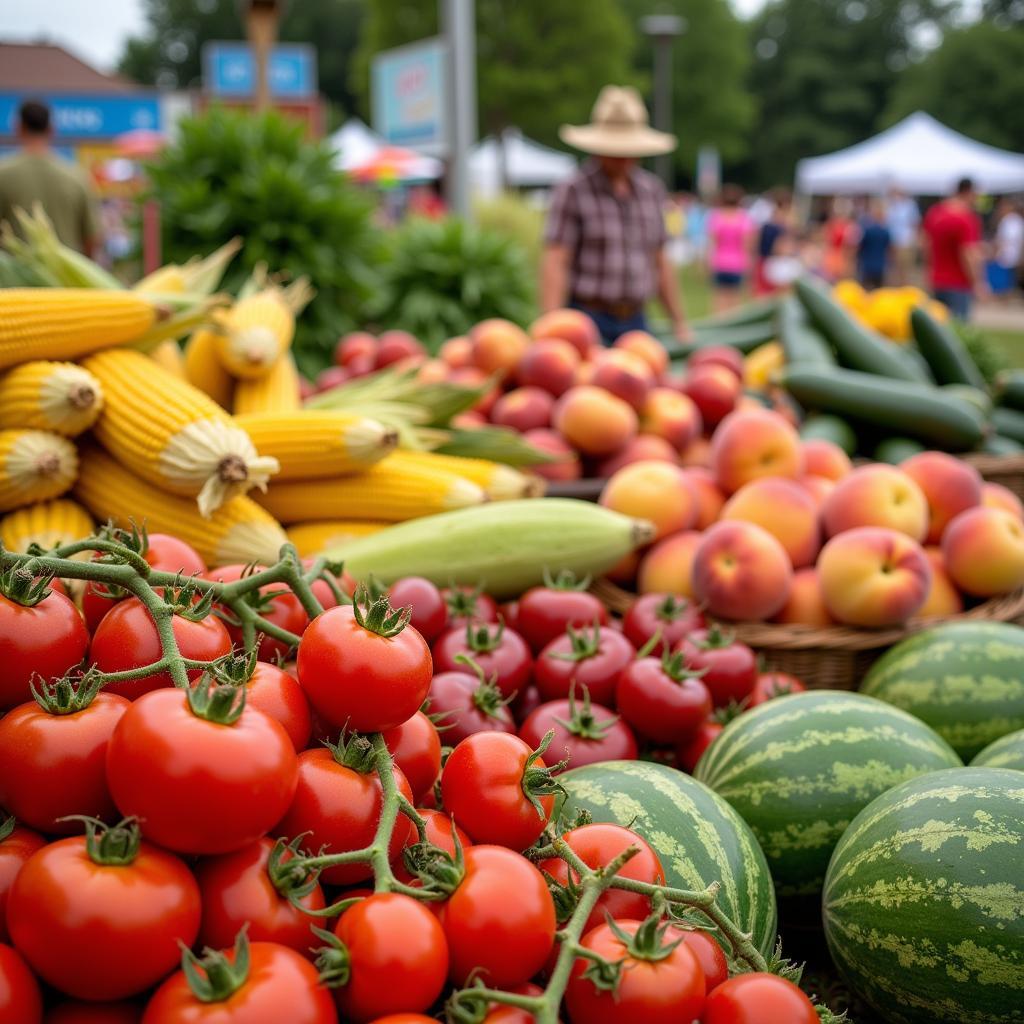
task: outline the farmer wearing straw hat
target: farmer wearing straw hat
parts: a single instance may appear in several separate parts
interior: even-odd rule
[[[668,153],[676,147],[675,136],[651,129],[642,97],[631,87],[605,86],[594,105],[591,124],[579,126],[563,125],[559,133],[563,141],[593,156],[574,176],[557,187],[547,219],[540,285],[541,304],[545,311],[569,305],[584,311],[593,319],[607,344],[629,330],[646,329],[645,302],[657,295],[669,314],[675,336],[683,342],[690,339],[674,269],[664,250],[667,237],[664,223],[665,191],[658,178],[636,166],[640,158]]]

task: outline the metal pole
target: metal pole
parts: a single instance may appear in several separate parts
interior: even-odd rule
[[[663,34],[654,40],[655,87],[654,92],[654,127],[662,131],[672,132],[672,49],[673,37]],[[663,154],[655,157],[655,171],[668,189],[671,183],[672,154]]]
[[[476,138],[477,107],[475,36],[475,0],[439,0],[442,4],[442,19],[448,46],[448,142],[449,172],[447,178],[447,197],[449,208],[458,215],[468,219],[471,213],[468,161],[469,151]]]
[[[263,112],[270,109],[271,103],[268,69],[270,54],[276,40],[279,10],[276,2],[252,2],[248,10],[247,24],[249,40],[253,50],[256,74],[254,107],[257,112]]]

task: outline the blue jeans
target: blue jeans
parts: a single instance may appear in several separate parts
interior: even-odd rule
[[[957,319],[963,321],[969,321],[972,301],[972,292],[965,289],[935,289],[934,297],[948,307],[952,315]]]
[[[571,302],[570,307],[585,312],[594,322],[602,339],[602,345],[609,346],[621,335],[634,330],[641,330],[646,331],[648,328],[645,314],[642,309],[631,317],[619,318],[607,312],[592,308],[583,303]]]

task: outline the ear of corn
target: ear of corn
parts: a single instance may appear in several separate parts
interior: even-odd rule
[[[73,363],[34,361],[19,365],[0,378],[0,428],[25,428],[51,431],[66,436],[75,436],[92,426],[100,414],[103,402],[102,388],[96,378],[83,368]]]
[[[285,352],[263,377],[236,381],[232,409],[236,415],[266,413],[290,413],[299,411],[302,406],[300,395],[299,374],[293,357],[290,352]]]
[[[164,369],[180,378],[185,380],[184,358],[181,347],[175,339],[168,339],[161,342],[148,352],[149,357],[157,363]]]
[[[185,380],[203,392],[224,409],[230,409],[234,384],[233,379],[221,362],[217,350],[217,336],[211,329],[200,328],[191,335],[185,346],[183,355]]]
[[[68,491],[74,482],[78,468],[78,459],[75,446],[68,440],[55,434],[34,430],[13,430],[0,430],[0,512],[5,512],[23,505],[55,498]]]
[[[35,543],[48,550],[59,545],[90,537],[95,526],[88,512],[76,502],[67,498],[61,498],[56,500],[40,502],[16,510],[0,518],[0,541],[5,549],[15,552],[26,552],[31,543]]]
[[[237,423],[246,431],[261,454],[272,456],[279,461],[281,468],[275,481],[333,477],[361,472],[379,461],[396,447],[397,433],[375,420],[345,412],[303,410],[291,413],[262,413],[236,417]]]
[[[332,547],[337,547],[352,539],[370,535],[386,528],[390,523],[356,520],[332,520],[300,523],[290,526],[286,531],[289,540],[296,548],[301,557],[313,557]]]
[[[235,423],[232,417],[202,392],[165,371],[141,353],[126,349],[116,349],[91,356],[83,365],[100,380],[106,396],[105,408],[94,428],[96,438],[114,456],[137,475],[163,489],[176,494],[196,496],[201,515],[208,516],[225,502],[253,487],[264,487],[269,476],[279,468],[276,459],[259,455],[248,435]]]
[[[0,369],[31,360],[48,359],[75,359],[96,351],[140,340],[156,322],[155,306],[144,297],[128,290],[110,291],[88,288],[0,288]]]
[[[200,295],[211,295],[219,285],[227,266],[241,247],[241,239],[235,238],[204,258],[194,257],[183,265],[167,264],[140,280],[133,286],[134,290],[151,293],[190,293]]]
[[[110,520],[123,527],[145,525],[150,532],[163,532],[175,535],[193,546],[210,566],[242,562],[270,563],[276,560],[282,544],[288,542],[285,533],[270,515],[247,497],[236,497],[227,502],[207,520],[200,516],[193,501],[169,495],[137,477],[99,448],[90,446],[82,451],[82,471],[74,494],[101,523]]]
[[[543,483],[539,478],[528,475],[504,464],[485,459],[439,454],[427,451],[402,450],[390,457],[396,466],[408,466],[438,470],[458,475],[480,487],[490,500],[498,501],[538,496],[543,493]]]
[[[389,465],[389,458],[358,475],[313,481],[303,480],[278,482],[256,499],[282,523],[295,523],[307,520],[314,513],[330,518],[396,522],[457,508],[479,504],[486,500],[482,489],[461,477],[437,470],[417,467]]]

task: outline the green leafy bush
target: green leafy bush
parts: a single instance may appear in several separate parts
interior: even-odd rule
[[[305,372],[313,372],[326,363],[339,334],[361,323],[365,303],[373,294],[382,241],[372,222],[372,201],[332,168],[332,152],[324,143],[305,140],[303,128],[273,113],[256,116],[214,108],[204,114],[181,122],[179,136],[149,167],[152,197],[160,202],[165,261],[181,262],[198,253],[208,253],[235,236],[244,239],[243,251],[230,267],[223,287],[234,292],[257,264],[264,261],[272,272],[309,276],[318,294],[299,319],[296,340],[296,355]]]

